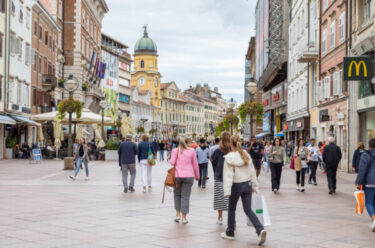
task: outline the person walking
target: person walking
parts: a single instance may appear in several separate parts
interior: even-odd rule
[[[281,145],[280,138],[276,137],[270,150],[269,158],[270,162],[271,176],[272,186],[272,190],[275,194],[279,191],[280,187],[280,183],[281,175],[282,171],[283,161],[285,161],[285,157],[286,157],[284,148]]]
[[[215,150],[211,157],[212,164],[214,169],[214,211],[218,211],[218,215],[217,224],[222,226],[223,222],[223,211],[228,211],[228,198],[224,198],[223,176],[223,172],[225,157],[223,157],[231,151],[231,146],[230,137],[231,139],[230,133],[225,131],[221,133],[219,145],[219,148]]]
[[[165,144],[161,139],[158,144],[159,150],[159,159],[160,161],[164,161],[164,154],[165,148]]]
[[[201,138],[199,147],[195,150],[196,152],[197,157],[198,161],[200,174],[200,178],[198,183],[198,187],[202,187],[204,190],[206,187],[206,181],[208,165],[209,153],[209,149],[206,145],[206,143],[205,139],[202,139]]]
[[[361,155],[361,159],[360,159],[357,178],[355,183],[358,188],[362,186],[365,193],[365,202],[366,208],[371,219],[371,222],[369,226],[373,233],[375,230],[375,139],[370,139],[369,144],[369,150]]]
[[[269,168],[269,154],[272,146],[270,141],[268,139],[265,143],[264,150],[264,159],[268,165]]]
[[[143,192],[144,193],[148,192],[147,191],[147,186],[149,191],[151,191],[152,175],[152,167],[149,163],[148,160],[149,152],[151,152],[155,156],[155,152],[150,142],[149,141],[149,136],[145,134],[144,133],[141,137],[142,142],[138,145],[138,158],[141,169],[142,176]]]
[[[338,165],[342,157],[341,148],[334,143],[335,141],[334,137],[329,137],[329,144],[324,147],[323,154],[323,161],[325,164],[327,177],[329,192],[330,196],[331,195],[336,193],[336,177],[337,173]]]
[[[309,150],[305,145],[304,140],[300,139],[296,148],[295,149],[294,153],[296,156],[295,165],[297,190],[301,192],[304,192],[305,190],[304,186],[305,182],[305,176],[306,170],[308,166],[307,163],[307,159],[309,154]]]
[[[236,208],[239,198],[241,197],[244,211],[256,230],[258,237],[258,245],[262,245],[266,240],[266,232],[263,226],[251,208],[252,192],[258,194],[259,188],[256,173],[250,157],[246,151],[242,149],[239,137],[236,135],[232,136],[230,141],[231,145],[231,152],[224,156],[225,158],[223,175],[224,191],[225,196],[229,198],[228,225],[226,232],[221,233],[221,237],[227,239],[235,239],[235,216]]]
[[[187,216],[189,212],[191,189],[194,182],[194,179],[199,180],[200,178],[198,163],[196,155],[194,149],[188,147],[186,143],[185,138],[181,137],[179,141],[179,145],[178,148],[173,149],[170,164],[175,167],[175,177],[177,185],[174,188],[174,204],[176,212],[175,222],[186,224],[188,223]]]
[[[363,143],[364,142],[359,142],[358,145],[357,149],[354,151],[352,163],[352,169],[357,173],[358,173],[360,160],[361,156],[364,152],[365,151],[365,147]]]
[[[317,186],[316,175],[316,173],[319,161],[320,151],[319,147],[316,145],[315,140],[316,139],[311,139],[310,142],[310,144],[308,148],[309,151],[308,156],[308,166],[309,166],[311,171],[310,174],[308,182],[310,184],[312,184],[312,180],[315,186]]]
[[[215,144],[214,145],[210,147],[209,152],[209,158],[211,159],[213,154],[214,154],[215,151],[219,148],[220,138],[216,137],[214,141]]]
[[[78,174],[82,164],[83,163],[85,167],[86,176],[85,180],[89,180],[89,175],[88,162],[89,158],[88,153],[88,148],[85,142],[85,139],[81,137],[80,142],[77,151],[74,156],[74,161],[72,162],[77,162],[77,165],[75,169],[74,175],[72,175],[69,177],[73,180],[75,180],[77,175]]]
[[[151,143],[152,149],[154,153],[153,154],[156,161],[158,153],[159,149],[159,142],[158,144],[156,137]]]
[[[136,156],[138,153],[138,149],[136,143],[132,142],[132,137],[130,134],[126,135],[126,140],[121,143],[118,150],[119,159],[119,163],[121,167],[122,171],[122,177],[124,189],[124,193],[127,193],[128,191],[133,192],[135,191],[134,186],[136,174]],[[130,171],[130,183],[128,186],[128,174]]]
[[[264,148],[263,146],[259,141],[258,143],[255,136],[253,136],[250,145],[247,149],[247,151],[250,155],[252,160],[252,162],[256,171],[257,178],[260,174],[261,170],[262,160],[264,152]]]

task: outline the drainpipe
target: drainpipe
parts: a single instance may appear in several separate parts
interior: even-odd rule
[[[7,91],[8,91],[9,73],[10,53],[10,44],[9,40],[10,34],[10,19],[11,21],[10,14],[10,0],[6,0],[6,6],[5,35],[5,56],[4,71],[5,75],[4,86],[3,100],[4,104],[4,110],[5,112],[8,108],[8,95]]]
[[[61,40],[62,48],[62,55],[65,57],[64,51],[65,52],[64,46],[65,36],[65,31],[64,33],[65,29],[65,2],[66,1],[62,0],[62,42]],[[65,72],[64,74],[65,68],[63,63],[62,66],[62,78],[65,78]]]
[[[346,20],[345,21],[345,29],[346,37],[347,35],[348,36],[346,31],[349,30],[349,38],[348,40],[345,36],[346,50],[346,55],[350,54],[351,43],[352,35],[352,25],[349,25],[349,29],[348,26],[348,16],[350,16],[350,21],[352,21],[352,14],[351,7],[349,12],[348,7],[348,1],[345,1]],[[347,151],[347,171],[349,174],[350,170],[350,151],[349,138],[350,124],[350,108],[350,97],[349,95],[347,102],[348,113],[347,128],[347,147],[346,145]],[[347,86],[347,91],[349,92],[350,85],[348,81]],[[350,6],[352,5],[352,0],[349,0]]]
[[[319,64],[319,80],[321,80],[321,46],[322,34],[321,30],[322,22],[322,3],[320,0],[319,5],[319,60],[318,58]]]

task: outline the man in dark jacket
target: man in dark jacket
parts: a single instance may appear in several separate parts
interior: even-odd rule
[[[136,173],[136,155],[138,154],[138,150],[137,145],[133,142],[131,141],[132,137],[131,135],[126,135],[126,140],[121,143],[118,150],[119,159],[119,163],[121,164],[124,189],[124,193],[128,193],[128,188],[130,192],[134,192],[134,185]],[[128,171],[130,171],[130,176],[131,174],[129,189],[128,187],[128,183],[127,181],[128,177]]]
[[[336,177],[337,173],[338,165],[342,157],[342,155],[340,147],[335,144],[334,145],[335,140],[334,137],[329,137],[329,145],[325,146],[323,152],[323,161],[326,165],[326,173],[328,182],[329,194],[331,194],[335,193],[336,189]]]
[[[368,212],[372,220],[369,226],[372,231],[375,232],[375,139],[371,139],[369,142],[369,150],[361,155],[361,157],[359,165],[359,169],[357,177],[356,182],[357,187],[363,186],[365,193],[365,204]]]

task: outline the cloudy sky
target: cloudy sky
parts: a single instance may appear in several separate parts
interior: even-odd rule
[[[129,52],[133,55],[135,42],[143,35],[142,25],[147,24],[149,36],[157,43],[159,58],[159,70],[162,75],[162,82],[175,81],[182,91],[195,83],[207,83],[212,87],[218,86],[220,91],[226,99],[233,97],[238,102],[243,101],[244,68],[244,60],[250,38],[254,33],[254,12],[256,0],[116,0],[106,0],[110,10],[103,20],[103,29],[105,33],[123,42],[129,46]]]

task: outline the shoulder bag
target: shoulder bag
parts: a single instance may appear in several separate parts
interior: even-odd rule
[[[163,192],[162,203],[164,203],[165,193],[166,186],[167,187],[178,187],[178,185],[176,181],[175,174],[175,168],[177,164],[178,157],[179,151],[179,149],[177,149],[177,152],[175,164],[174,163],[173,167],[168,170],[166,178],[164,184],[164,188]]]

